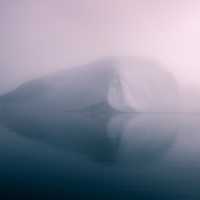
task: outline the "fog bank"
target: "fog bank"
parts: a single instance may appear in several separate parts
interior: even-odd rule
[[[199,52],[200,44],[199,34],[200,30],[199,17],[200,2],[196,0],[171,0],[167,1],[163,0],[86,0],[66,0],[68,1],[60,0],[56,1],[50,0],[24,0],[14,1],[0,0],[0,24],[1,22],[0,31],[0,94],[12,89],[21,83],[26,81],[58,70],[62,68],[70,68],[79,64],[83,64],[104,56],[122,56],[126,55],[147,57],[161,62],[171,73],[175,74],[177,80],[185,85],[200,86],[199,77],[200,69]]]

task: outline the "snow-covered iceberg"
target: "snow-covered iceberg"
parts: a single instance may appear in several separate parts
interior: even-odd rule
[[[69,69],[25,83],[15,90],[0,98],[0,104],[4,103],[3,108],[5,108],[5,103],[10,110],[11,107],[22,112],[32,112],[52,110],[59,111],[59,110],[72,111],[84,110],[92,106],[95,111],[95,105],[103,105],[106,109],[110,108],[111,111],[126,112],[162,112],[175,111],[178,94],[178,88],[175,80],[171,74],[153,62],[147,61],[145,59],[131,58],[109,58],[93,62],[86,65]]]

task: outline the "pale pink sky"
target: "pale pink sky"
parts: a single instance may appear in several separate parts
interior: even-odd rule
[[[200,86],[199,76],[200,72],[200,0],[16,0],[0,0],[0,71],[0,93],[7,90],[28,79],[35,77],[75,64],[84,63],[102,56],[119,55],[128,55],[150,57],[158,60],[171,70],[176,76],[178,80],[182,82]]]

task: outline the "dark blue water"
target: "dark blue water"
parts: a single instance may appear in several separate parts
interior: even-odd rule
[[[64,112],[45,113],[7,112],[0,120],[0,193],[1,199],[83,199],[104,199],[158,200],[196,200],[200,198],[200,116],[196,115],[168,114],[111,114],[100,112]]]

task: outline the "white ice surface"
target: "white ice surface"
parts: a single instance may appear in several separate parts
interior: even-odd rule
[[[114,69],[115,70],[113,78],[111,81],[108,94],[108,101],[110,105],[115,109],[119,111],[126,112],[134,112],[132,111],[141,112],[174,112],[177,108],[178,92],[178,88],[175,80],[172,74],[166,71],[156,63],[148,61],[141,59],[124,59],[116,62]]]

